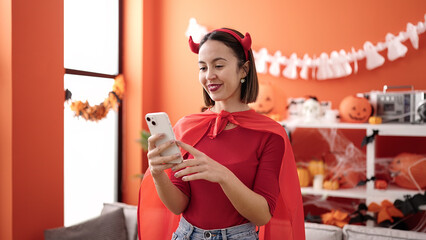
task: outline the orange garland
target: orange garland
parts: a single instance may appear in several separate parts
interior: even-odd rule
[[[113,87],[113,90],[109,93],[107,98],[103,102],[99,104],[94,106],[90,106],[87,100],[85,102],[79,101],[75,101],[71,103],[71,110],[75,112],[75,116],[80,116],[87,120],[96,121],[100,120],[105,117],[106,117],[110,109],[117,111],[123,97],[124,93],[124,79],[122,75],[118,75],[115,79]]]
[[[343,226],[349,223],[349,215],[348,213],[333,209],[329,212],[321,215],[322,222],[325,224],[339,226],[337,227],[343,228]]]
[[[370,203],[368,207],[368,211],[376,213],[378,213],[377,218],[377,223],[380,223],[384,221],[389,220],[390,222],[394,222],[393,217],[404,217],[403,213],[393,205],[390,201],[387,200],[383,200],[380,205],[374,202]]]

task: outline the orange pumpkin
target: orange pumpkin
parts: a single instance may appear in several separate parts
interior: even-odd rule
[[[401,153],[394,158],[389,167],[391,174],[396,184],[401,187],[411,189],[418,189],[414,181],[416,182],[418,186],[422,189],[426,189],[426,156],[417,154],[405,153]]]
[[[279,121],[283,119],[285,108],[285,100],[283,95],[272,83],[265,81],[259,81],[259,92],[256,101],[248,105],[258,113],[265,115],[271,118],[276,121]]]
[[[323,184],[323,188],[329,190],[335,190],[339,189],[339,182],[335,180],[325,180]]]
[[[298,175],[299,179],[300,187],[306,187],[310,185],[310,181],[311,179],[309,171],[305,168],[301,167],[298,167],[297,170]]]
[[[352,96],[346,96],[341,102],[339,107],[340,115],[341,120],[345,122],[356,123],[360,123],[367,122],[372,112],[372,108],[371,105],[367,99],[362,97]]]
[[[326,167],[323,160],[311,160],[309,163],[308,168],[311,175],[311,176],[320,175],[318,174],[325,175],[326,169],[325,171]]]

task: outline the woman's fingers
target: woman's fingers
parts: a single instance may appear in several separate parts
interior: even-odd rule
[[[201,152],[195,148],[190,145],[187,144],[180,141],[176,141],[177,145],[179,146],[183,149],[190,153],[190,154],[196,158],[197,157],[204,155],[205,154]]]
[[[184,169],[180,171],[176,172],[174,176],[177,178],[187,175],[201,172],[206,170],[206,167],[204,166],[194,166],[190,167],[187,167]]]
[[[175,154],[175,155],[160,157],[150,158],[149,161],[151,165],[161,165],[169,163],[169,162],[177,159],[181,156],[179,154]],[[171,165],[175,165],[177,164],[173,164]]]
[[[148,151],[150,151],[156,148],[155,142],[160,139],[164,137],[166,135],[162,134],[153,134],[155,135],[151,135],[148,139]]]

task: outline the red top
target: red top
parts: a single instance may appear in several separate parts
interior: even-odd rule
[[[248,187],[265,198],[268,203],[271,214],[273,214],[279,192],[279,175],[281,163],[284,151],[284,143],[281,137],[275,134],[247,129],[240,127],[228,130],[224,130],[213,139],[205,135],[194,147],[229,169]],[[183,192],[190,198],[189,204],[183,215],[188,222],[200,228],[207,229],[216,229],[229,227],[242,224],[249,221],[239,214],[222,190],[219,184],[203,180],[199,180],[187,182],[181,180],[174,177],[174,172],[172,172],[171,177],[172,182]],[[190,154],[187,158],[193,158]]]
[[[279,181],[280,193],[276,201],[276,205],[273,217],[266,225],[261,227],[259,235],[260,240],[273,240],[277,239],[300,240],[305,239],[303,205],[295,162],[291,146],[284,128],[276,122],[265,116],[258,114],[253,110],[231,113],[223,111],[219,114],[208,110],[202,113],[190,115],[183,118],[175,125],[174,129],[177,139],[190,145],[195,146],[206,135],[211,138],[215,138],[225,127],[228,121],[234,123],[240,127],[262,132],[266,132],[278,135],[284,140],[284,152],[282,160]],[[170,239],[178,225],[180,217],[175,215],[168,210],[161,201],[156,191],[151,174],[148,169],[142,181],[139,193],[138,214],[138,229],[139,239],[151,239],[162,240]],[[181,151],[184,156],[186,151]],[[170,170],[166,172],[170,175]]]

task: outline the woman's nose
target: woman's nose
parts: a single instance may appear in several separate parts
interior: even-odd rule
[[[206,79],[212,79],[216,78],[216,74],[214,70],[209,69],[207,72],[206,77]]]

